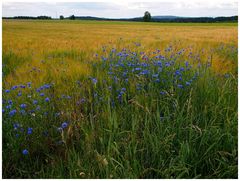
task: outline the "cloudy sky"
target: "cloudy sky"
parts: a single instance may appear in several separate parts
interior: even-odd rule
[[[11,0],[4,0],[2,6],[2,13],[4,17],[21,16],[34,16],[45,15],[50,16],[54,18],[60,15],[69,16],[73,14],[76,16],[92,16],[112,18],[124,18],[144,16],[143,15],[145,11],[149,11],[152,16],[159,15],[167,15],[182,16],[193,17],[206,16],[210,17],[223,16],[232,16],[238,14],[238,7],[237,0],[161,0],[153,2],[136,2],[124,0],[120,1],[94,2],[51,2],[52,3],[46,2],[14,2]]]

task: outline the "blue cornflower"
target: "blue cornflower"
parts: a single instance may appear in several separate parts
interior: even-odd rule
[[[82,98],[80,101],[80,103],[84,103],[86,101],[85,98]]]
[[[26,113],[26,111],[24,110],[20,110],[20,113],[23,115],[27,114]]]
[[[160,75],[157,74],[152,74],[152,77],[156,78]]]
[[[28,155],[29,153],[27,149],[24,149],[22,152],[23,155]]]
[[[133,70],[138,71],[142,69],[138,67]]]
[[[165,95],[167,93],[162,91],[160,93],[161,95]]]
[[[17,84],[16,86],[14,86],[10,89],[13,90],[14,90],[18,88]]]
[[[97,79],[96,78],[92,78],[92,81],[95,85],[97,83]]]
[[[11,109],[11,106],[13,105],[8,105],[7,104],[6,109]]]
[[[27,133],[28,135],[32,134],[33,130],[33,128],[28,128]]]
[[[39,102],[37,100],[33,100],[33,104],[37,104]]]
[[[184,68],[182,67],[181,66],[180,71],[184,71]]]
[[[183,88],[183,85],[179,84],[178,85],[177,84],[178,88]]]
[[[161,67],[162,67],[162,62],[161,61],[157,61],[157,65]]]
[[[27,107],[27,105],[25,104],[21,104],[20,107],[21,108],[23,109]]]
[[[175,73],[175,75],[181,75],[181,72],[178,70],[176,70]]]
[[[4,91],[6,92],[4,93],[9,93],[11,91],[8,89]]]
[[[11,116],[14,116],[17,112],[15,109],[9,112],[10,117]]]
[[[22,92],[20,90],[17,95],[18,97],[22,96]]]
[[[19,123],[15,123],[13,124],[14,130],[17,130],[20,126],[20,124]]]
[[[20,85],[20,88],[25,88],[27,86],[23,85]]]
[[[51,100],[47,97],[46,99],[45,97],[45,101],[48,102]]]
[[[165,65],[167,67],[169,67],[171,64],[168,62],[166,62]]]
[[[31,82],[29,82],[27,83],[28,87],[31,87]]]
[[[46,89],[47,89],[51,87],[51,85],[50,84],[46,84],[42,87]]]
[[[67,121],[66,123],[65,121],[63,124],[62,122],[61,128],[63,129],[67,127],[68,125]]]
[[[44,96],[44,93],[40,93],[40,96]]]
[[[190,82],[186,82],[186,85],[189,86],[192,84]]]
[[[40,108],[42,107],[38,106],[37,105],[36,110],[40,110]]]
[[[144,70],[138,74],[142,75],[146,75],[149,74],[149,70]]]
[[[185,63],[186,68],[187,67],[189,66],[189,62],[187,60]]]
[[[8,100],[8,102],[11,106],[13,103],[13,101],[12,100]]]
[[[6,110],[2,109],[2,113],[6,112],[4,111]]]
[[[124,88],[120,89],[124,92],[126,91],[126,88]]]

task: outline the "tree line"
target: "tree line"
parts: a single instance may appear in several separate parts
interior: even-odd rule
[[[49,16],[39,16],[35,17],[31,16],[15,16],[13,17],[3,17],[3,19],[37,19],[48,20],[53,18]]]
[[[78,16],[72,15],[68,17],[64,17],[63,15],[60,15],[59,18],[61,20],[67,19],[72,20],[95,20],[114,21],[134,21],[143,22],[141,21],[148,22],[175,22],[192,23],[190,22],[205,23],[224,22],[237,22],[238,20],[238,16],[224,17],[215,17],[217,18],[209,17],[199,17],[193,18],[189,17],[185,17],[165,18],[160,18],[152,17],[150,13],[151,12],[146,11],[143,17],[133,18],[123,19],[125,18],[114,19],[106,18],[102,18],[87,16]],[[34,19],[47,20],[54,19],[50,16],[39,16],[35,17],[31,16],[17,16],[13,17],[3,17],[3,19]]]

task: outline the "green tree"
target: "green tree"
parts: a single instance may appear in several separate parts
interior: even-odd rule
[[[75,20],[75,16],[73,15],[72,15],[68,18],[71,20]]]
[[[64,16],[62,15],[60,15],[60,20],[63,20],[64,18]]]
[[[151,15],[147,10],[144,14],[143,19],[145,22],[150,22],[151,20]]]

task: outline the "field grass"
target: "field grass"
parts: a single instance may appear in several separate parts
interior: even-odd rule
[[[237,120],[237,35],[237,23],[212,24],[202,23],[159,23],[84,21],[35,21],[3,20],[3,109],[2,113],[3,117],[2,125],[3,129],[3,178],[237,178],[238,169]]]

